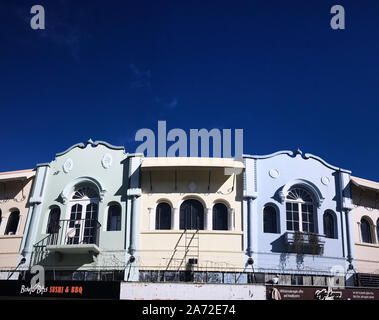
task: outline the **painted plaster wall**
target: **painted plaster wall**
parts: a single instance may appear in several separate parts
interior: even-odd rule
[[[234,270],[243,268],[243,253],[242,248],[243,242],[242,219],[242,174],[236,176],[224,174],[224,169],[211,169],[210,189],[208,191],[208,169],[177,169],[177,182],[175,185],[175,168],[150,171],[146,169],[142,174],[142,200],[140,233],[140,269],[151,270],[165,269],[183,230],[179,230],[179,226],[172,226],[172,230],[154,230],[155,226],[151,220],[157,206],[161,202],[168,202],[171,206],[173,215],[177,215],[179,220],[181,202],[187,199],[197,199],[202,203],[205,209],[205,221],[208,214],[212,214],[213,205],[218,202],[226,203],[227,207],[234,210],[234,221],[232,230],[219,231],[199,230],[199,270]],[[189,186],[191,182],[196,184],[196,190],[190,193]],[[175,257],[183,257],[184,252],[179,252]],[[191,248],[190,254],[195,253]],[[184,245],[183,239],[180,244]],[[195,231],[188,231],[192,234]]]
[[[245,195],[252,196],[252,209],[251,216],[253,229],[252,236],[252,256],[254,260],[254,268],[266,270],[276,270],[280,272],[301,272],[308,271],[329,272],[334,265],[341,265],[346,271],[347,241],[346,234],[345,213],[341,212],[343,204],[341,194],[346,191],[346,185],[349,178],[349,172],[339,172],[329,167],[317,159],[311,158],[306,159],[300,154],[285,152],[266,157],[246,157]],[[316,233],[324,235],[323,224],[323,215],[326,210],[332,210],[335,214],[338,239],[325,238],[324,253],[320,256],[307,254],[299,255],[287,253],[284,244],[284,235],[287,230],[286,223],[286,208],[281,191],[285,194],[289,187],[298,184],[303,184],[309,188],[315,190],[315,198],[319,197],[323,199],[317,209],[316,224]],[[280,214],[279,225],[279,233],[263,233],[263,209],[266,204],[273,204]],[[244,212],[248,212],[247,200],[245,199]],[[248,249],[248,235],[246,233],[245,248]],[[248,225],[248,218],[244,221]],[[341,183],[346,184],[341,187]],[[340,174],[344,175],[341,179]]]
[[[353,186],[352,189],[352,197],[354,205],[354,209],[352,210],[353,224],[353,232],[357,266],[357,271],[360,273],[370,273],[379,274],[379,247],[377,229],[374,227],[379,219],[379,208],[378,193],[371,190],[363,190]],[[372,224],[372,236],[375,243],[364,243],[361,236],[360,223],[363,216]]]
[[[23,236],[29,208],[29,196],[33,182],[35,172],[32,170],[25,170],[21,171],[3,173],[16,179],[19,175],[21,180],[3,181],[0,180],[0,209],[2,213],[0,228],[0,270],[13,270],[17,265],[17,260]],[[6,228],[11,212],[18,210],[20,213],[20,217],[17,229],[15,235],[5,235]],[[21,179],[26,174],[31,177],[25,179]],[[0,174],[0,178],[4,175]]]
[[[61,219],[69,219],[69,201],[72,195],[75,184],[84,178],[97,182],[103,194],[99,203],[98,220],[101,225],[99,235],[99,247],[101,251],[96,262],[87,256],[79,255],[65,255],[58,261],[51,254],[45,257],[40,263],[59,269],[75,268],[82,269],[119,269],[125,267],[125,252],[129,243],[128,235],[129,231],[128,217],[126,213],[127,209],[128,165],[128,160],[124,150],[113,150],[102,144],[94,145],[88,142],[85,147],[75,147],[66,153],[57,155],[55,160],[46,166],[46,172],[41,172],[42,181],[35,190],[34,198],[41,198],[36,202],[35,215],[35,222],[31,226],[29,234],[33,239],[32,246],[47,236],[46,230],[51,206],[58,206],[61,210]],[[113,201],[121,205],[121,231],[106,231],[108,207]],[[102,161],[106,153],[112,156],[112,165],[108,168],[104,168]],[[63,169],[64,165],[69,158],[73,161],[72,169],[66,173]],[[68,199],[64,202],[61,195],[66,190]]]

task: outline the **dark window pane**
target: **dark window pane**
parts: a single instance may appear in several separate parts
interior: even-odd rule
[[[294,229],[292,230],[297,231],[299,230],[299,223],[298,222],[294,222]]]
[[[167,203],[159,203],[156,210],[156,226],[155,226],[157,230],[170,230],[171,228],[171,206]]]
[[[326,237],[333,238],[335,237],[334,224],[334,218],[332,213],[328,212],[324,213],[323,221],[324,229],[324,233]]]
[[[293,231],[293,226],[292,222],[287,221],[287,230],[292,231]]]
[[[277,216],[276,209],[272,206],[266,206],[264,209],[264,232],[267,233],[277,233]],[[288,212],[287,215],[288,217]]]
[[[121,206],[117,204],[115,205],[111,205],[108,210],[108,216],[107,227],[107,231],[117,231],[121,230]]]
[[[18,227],[19,219],[20,214],[19,211],[15,211],[11,213],[8,219],[8,222],[6,228],[5,234],[8,235],[15,235]]]
[[[58,233],[59,229],[60,212],[60,208],[56,207],[55,207],[50,210],[49,218],[47,228],[47,233],[51,234]]]
[[[194,199],[190,199],[183,202],[180,208],[180,229],[197,230],[195,229],[204,230],[204,209],[202,204],[198,201]]]
[[[213,210],[213,230],[228,230],[228,213],[226,205],[225,205],[221,203],[218,203],[214,205]]]
[[[372,239],[371,232],[370,224],[366,219],[362,218],[361,221],[361,229],[362,241],[366,243],[372,243]]]

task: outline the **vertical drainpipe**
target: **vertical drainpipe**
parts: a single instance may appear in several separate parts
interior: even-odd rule
[[[21,255],[20,253],[19,259],[20,261],[23,257],[30,258],[33,250],[33,246],[36,241],[38,223],[40,219],[40,205],[42,201],[46,184],[48,171],[49,171],[50,164],[39,164],[38,163],[30,198],[29,201],[30,207],[23,237],[20,249]],[[26,269],[26,263],[25,265],[22,269]],[[31,263],[30,259],[27,263]]]
[[[253,249],[254,243],[254,239],[253,241],[254,235],[254,201],[257,197],[256,188],[256,159],[251,159],[245,158],[244,161],[245,168],[244,175],[244,198],[247,203],[247,233],[246,231],[247,239],[247,255],[251,258],[254,251]]]
[[[350,213],[353,207],[351,196],[350,187],[350,172],[345,172],[339,171],[340,195],[341,211],[344,217],[345,230],[346,242],[347,254],[346,256],[348,264],[349,264],[346,272],[349,273],[354,270],[354,253],[352,228],[351,219],[351,215]],[[353,277],[347,275],[346,281],[351,284]]]
[[[137,250],[138,245],[138,241],[140,214],[140,198],[141,194],[140,179],[140,170],[142,159],[143,154],[134,154],[129,156],[129,167],[128,174],[129,184],[127,192],[127,197],[130,201],[130,229],[129,246],[128,250],[129,256],[126,257],[126,262],[128,266],[126,271],[125,280],[138,280],[138,269],[135,264],[137,263],[135,257]],[[133,272],[131,269],[133,266]]]

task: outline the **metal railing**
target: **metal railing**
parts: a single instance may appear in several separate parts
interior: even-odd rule
[[[51,235],[50,234],[35,245],[35,246],[58,245],[64,245],[87,244],[94,244],[98,245],[99,234],[99,230],[101,225],[96,219],[78,219],[74,220],[68,219],[66,220],[60,220],[56,225],[50,226]]]

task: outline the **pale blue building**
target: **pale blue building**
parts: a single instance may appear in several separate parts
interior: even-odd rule
[[[352,225],[351,211],[352,205],[349,186],[350,178],[350,171],[333,166],[316,156],[299,151],[283,151],[264,156],[244,155],[245,170],[244,177],[244,199],[243,203],[244,227],[245,270],[250,273],[250,282],[277,282],[281,284],[318,285],[326,285],[331,275],[340,284],[350,279],[354,269],[354,249],[351,229]]]

